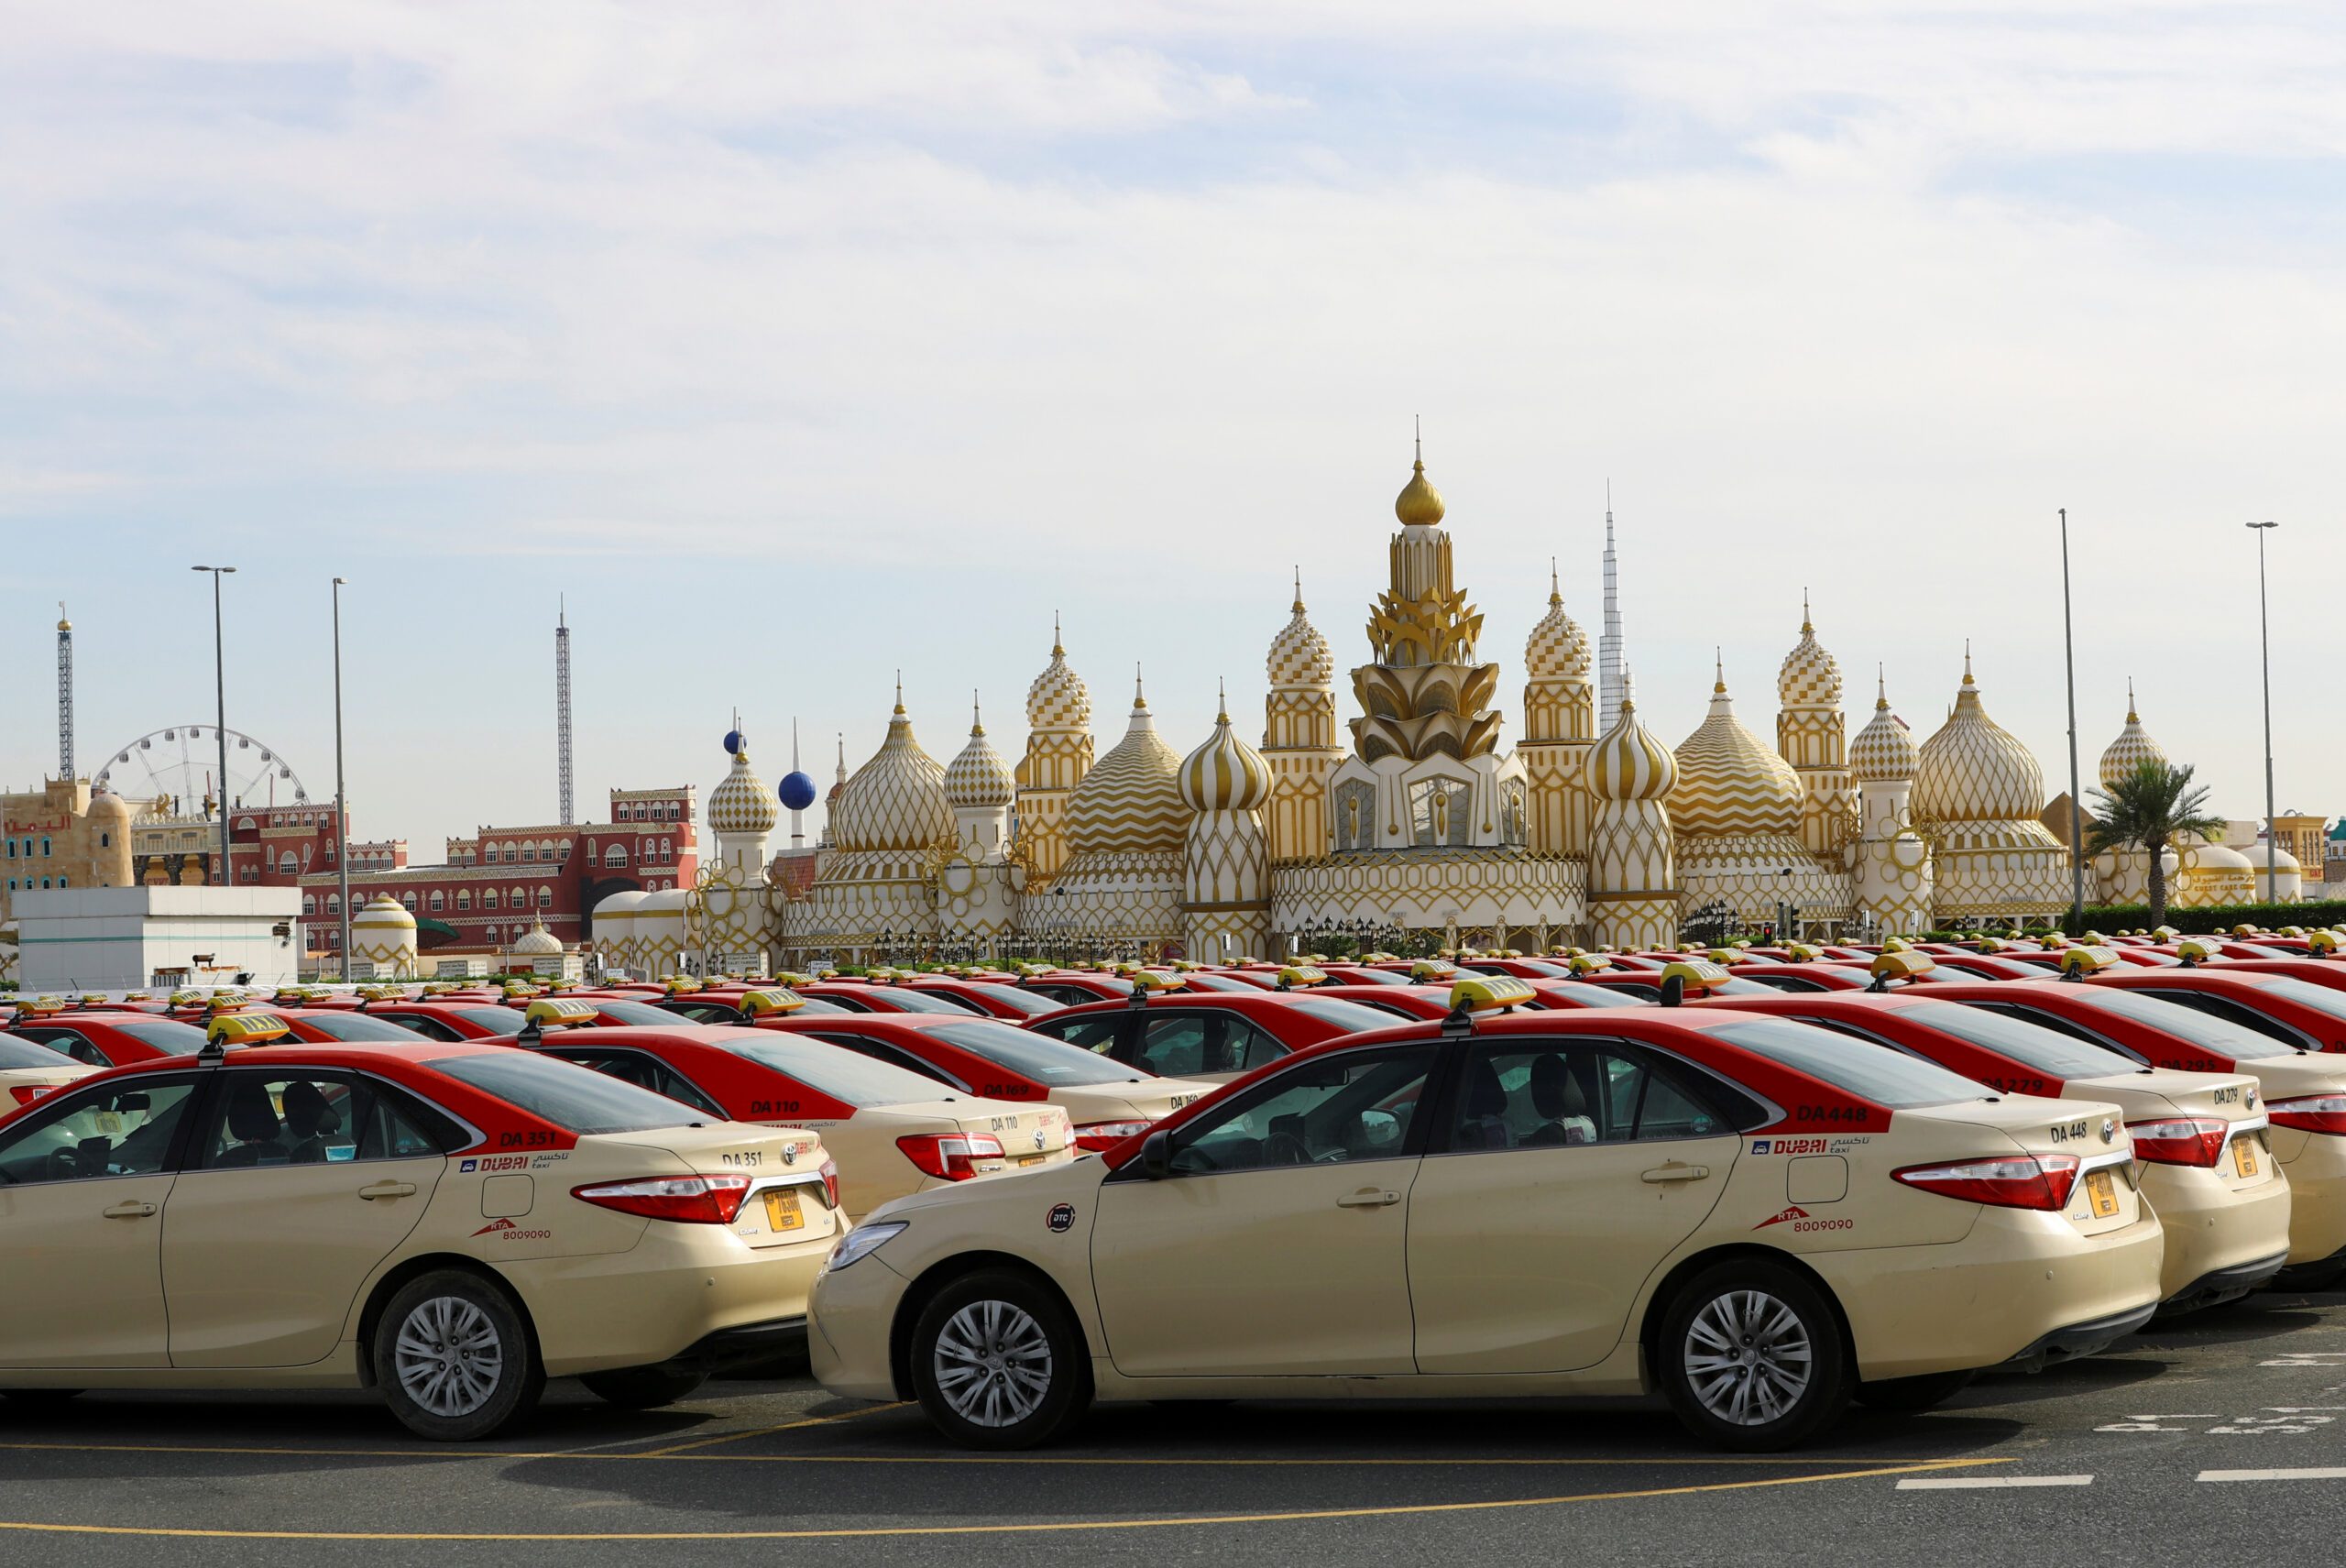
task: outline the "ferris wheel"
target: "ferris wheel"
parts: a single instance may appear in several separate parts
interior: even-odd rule
[[[93,781],[127,798],[170,796],[180,814],[194,813],[206,797],[214,795],[220,765],[220,736],[226,736],[227,786],[225,796],[232,807],[257,808],[308,803],[307,791],[290,764],[269,747],[242,732],[206,724],[177,725],[149,732],[114,751]]]

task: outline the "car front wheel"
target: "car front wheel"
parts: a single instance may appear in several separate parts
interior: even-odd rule
[[[1705,1270],[1678,1293],[1665,1318],[1659,1347],[1659,1375],[1678,1418],[1695,1434],[1727,1449],[1753,1452],[1778,1451],[1801,1442],[1846,1409],[1851,1392],[1838,1321],[1818,1289],[1792,1269],[1761,1260],[1735,1260]]]
[[[912,1374],[919,1402],[936,1427],[964,1446],[998,1450],[1033,1447],[1047,1441],[1088,1407],[1091,1396],[1088,1351],[1080,1333],[1054,1291],[1028,1276],[1007,1270],[988,1270],[952,1281],[921,1312],[912,1338]]]
[[[491,1437],[535,1409],[545,1377],[521,1312],[503,1290],[476,1274],[444,1269],[422,1276],[404,1286],[385,1307],[371,1347],[377,1381],[395,1416],[415,1434],[438,1441],[473,1441]]]

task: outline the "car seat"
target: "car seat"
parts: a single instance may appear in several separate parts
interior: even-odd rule
[[[265,1157],[282,1153],[276,1146],[281,1130],[278,1113],[269,1096],[266,1084],[256,1077],[236,1083],[231,1092],[226,1110],[226,1131],[236,1145],[223,1152],[214,1163],[219,1168],[250,1167],[263,1163]]]
[[[1542,1122],[1522,1139],[1526,1146],[1545,1146],[1595,1143],[1595,1125],[1588,1114],[1585,1093],[1561,1055],[1550,1053],[1533,1060],[1528,1083],[1533,1109]]]
[[[292,1141],[288,1153],[289,1164],[324,1163],[328,1159],[325,1137],[341,1130],[341,1118],[315,1083],[297,1080],[285,1087],[281,1096],[285,1131]]]

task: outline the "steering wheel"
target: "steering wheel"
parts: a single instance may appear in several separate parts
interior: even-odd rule
[[[59,1148],[50,1151],[43,1163],[42,1179],[46,1180],[63,1180],[74,1179],[81,1174],[76,1152],[69,1148]]]
[[[1302,1141],[1292,1134],[1281,1131],[1268,1134],[1263,1143],[1264,1163],[1267,1166],[1299,1166],[1313,1163],[1309,1150]]]

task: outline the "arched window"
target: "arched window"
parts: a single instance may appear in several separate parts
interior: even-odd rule
[[[473,896],[470,889],[460,889],[456,895],[456,909],[461,912],[472,910],[473,905]]]
[[[565,863],[571,855],[572,846],[569,841],[565,841],[560,845],[559,853],[561,861]]]
[[[499,941],[500,926],[492,923],[484,929],[487,941],[493,946]]]
[[[503,861],[508,863],[514,863],[518,858],[518,852],[514,845],[508,843],[503,850]]]
[[[110,847],[110,833],[102,831],[100,838],[100,847],[103,849]]]
[[[525,844],[521,847],[521,859],[524,863],[532,863],[535,861],[537,852],[534,844]]]
[[[627,862],[627,855],[625,848],[621,843],[614,842],[608,847],[604,858],[607,867],[623,867]]]
[[[316,901],[314,895],[305,894],[302,898],[301,911],[304,917],[310,917],[314,916],[316,912]]]
[[[404,907],[411,914],[417,909],[417,895],[411,891],[401,895],[401,902]]]
[[[341,901],[338,894],[329,894],[326,899],[326,913],[330,916],[339,916],[341,909]]]
[[[500,895],[495,888],[484,890],[481,896],[480,906],[483,910],[495,910],[500,907]]]
[[[537,898],[537,906],[542,909],[551,908],[553,902],[553,893],[550,886],[541,885],[538,890]]]
[[[51,854],[51,839],[44,835],[40,841],[40,854],[42,858],[49,858]]]
[[[281,854],[280,861],[280,874],[291,876],[297,872],[297,861],[293,853],[289,850]]]
[[[661,853],[663,863],[673,858],[673,848],[671,839],[663,837],[661,841]]]
[[[429,908],[432,913],[437,914],[445,911],[445,894],[441,890],[435,889],[431,892],[429,898]]]

